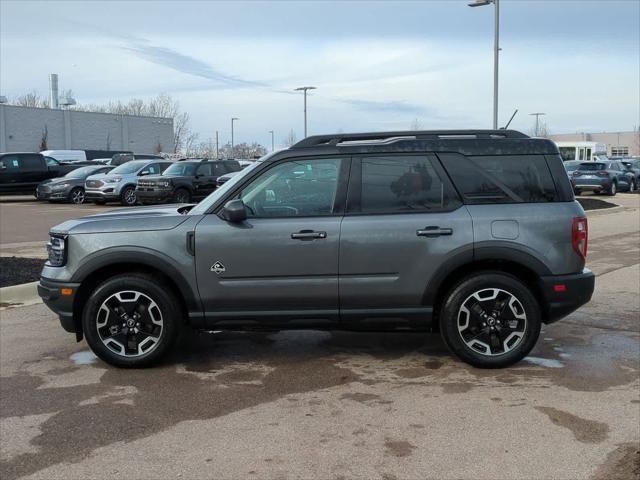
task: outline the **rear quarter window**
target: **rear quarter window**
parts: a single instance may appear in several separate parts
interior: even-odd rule
[[[471,204],[502,203],[534,203],[558,201],[558,197],[552,175],[543,155],[522,155],[482,156],[468,157],[461,155],[446,154],[441,156],[443,164],[466,203]]]

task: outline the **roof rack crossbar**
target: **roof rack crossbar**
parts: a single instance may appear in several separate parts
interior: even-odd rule
[[[498,139],[503,138],[507,139],[526,138],[530,137],[520,132],[513,130],[501,130],[447,130],[380,132],[349,134],[320,135],[308,137],[293,145],[291,148],[304,148],[328,146],[342,146],[365,144],[370,143],[374,144],[389,143],[405,140],[431,140],[454,139]]]

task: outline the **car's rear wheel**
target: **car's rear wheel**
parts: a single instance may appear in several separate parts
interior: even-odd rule
[[[135,190],[135,188],[131,186],[126,186],[121,193],[121,201],[122,205],[127,206],[134,206],[137,201],[137,196]]]
[[[177,337],[181,314],[178,301],[170,288],[145,275],[139,274],[124,274],[109,279],[99,285],[91,295],[84,309],[82,321],[84,334],[90,347],[97,356],[109,364],[121,367],[145,367],[157,362],[171,349]]]
[[[615,196],[617,192],[617,182],[613,181],[615,182],[612,182],[608,190],[607,191],[607,195],[611,196]]]
[[[191,196],[189,191],[183,188],[180,188],[175,191],[174,196],[174,201],[177,203],[189,203],[191,200]]]
[[[480,368],[499,368],[509,366],[519,361],[529,353],[537,341],[541,326],[541,313],[537,300],[528,287],[510,274],[494,271],[475,273],[464,279],[451,289],[446,298],[440,313],[440,328],[442,336],[450,350],[465,362]]]
[[[85,201],[85,193],[84,188],[80,187],[75,187],[70,191],[69,196],[68,198],[71,203],[78,204],[83,204]]]
[[[582,190],[578,189],[574,189],[574,193],[577,197],[578,196],[582,194]]]

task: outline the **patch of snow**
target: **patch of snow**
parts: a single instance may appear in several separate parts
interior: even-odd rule
[[[563,364],[557,360],[553,359],[547,359],[539,357],[533,357],[529,356],[524,359],[526,361],[533,364],[549,368],[563,368],[565,364]]]
[[[93,352],[89,350],[85,351],[76,352],[69,357],[75,364],[80,365],[84,365],[96,363],[97,358]]]

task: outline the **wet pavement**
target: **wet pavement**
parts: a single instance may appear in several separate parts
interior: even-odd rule
[[[591,238],[589,264],[598,275],[597,290],[592,302],[561,322],[544,327],[538,345],[526,360],[509,369],[480,371],[452,358],[437,334],[401,334],[295,331],[272,333],[240,333],[194,334],[183,337],[176,352],[160,367],[141,370],[116,370],[96,359],[86,346],[61,330],[55,318],[42,304],[0,311],[0,478],[103,478],[122,475],[131,478],[435,478],[511,479],[516,478],[594,479],[637,478],[640,458],[640,228],[637,208],[590,217]]]

